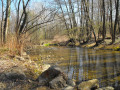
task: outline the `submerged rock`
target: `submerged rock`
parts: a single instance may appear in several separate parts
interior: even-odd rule
[[[34,90],[50,90],[46,87],[38,87]]]
[[[73,81],[75,80],[69,79],[68,78],[67,83],[68,85],[73,87],[77,84]]]
[[[109,86],[107,87],[105,87],[97,89],[95,90],[114,90],[114,88]]]
[[[79,84],[78,86],[78,90],[89,90],[93,89],[94,90],[99,88],[99,81],[96,79],[92,79],[94,80],[85,81]]]
[[[62,89],[63,90],[74,90],[74,87],[70,86],[68,86]]]

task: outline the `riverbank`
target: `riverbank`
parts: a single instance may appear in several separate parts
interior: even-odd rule
[[[56,39],[51,42],[52,44],[48,44],[47,45],[48,46],[56,45],[61,46],[75,46],[84,48],[88,48],[96,49],[100,50],[98,49],[103,50],[109,50],[120,51],[120,38],[118,38],[120,37],[116,38],[116,40],[114,44],[109,44],[113,41],[111,39],[107,38],[103,41],[105,42],[102,42],[97,45],[96,44],[94,41],[95,40],[90,41],[87,43],[83,43],[75,42],[72,40],[66,39],[66,41],[64,40],[59,41],[58,38],[56,41]],[[49,43],[50,43],[50,41],[48,41]],[[44,45],[46,46],[46,44]]]
[[[57,37],[56,36],[53,40],[49,40],[41,41],[41,44],[40,45],[45,47],[50,46],[61,46],[59,47],[64,46],[76,47],[77,45],[77,47],[88,48],[92,49],[105,50],[109,50],[120,51],[120,38],[118,38],[120,37],[116,38],[116,40],[114,44],[111,44],[112,40],[109,38],[107,38],[103,41],[105,42],[102,42],[97,45],[96,44],[94,41],[94,39],[88,42],[89,43],[84,43],[74,42],[74,40],[70,40],[67,36],[62,37],[64,36],[59,37],[61,36]]]
[[[96,43],[92,42],[93,43],[88,43],[81,45],[80,46],[80,47],[85,48],[90,48],[100,50],[107,50],[120,51],[120,40],[119,39],[117,40],[116,41],[114,44],[110,44],[111,40],[107,39],[105,39],[105,41],[97,46],[96,47]]]
[[[48,69],[48,67],[50,67],[50,65],[49,65],[46,67],[46,64],[45,67],[46,67],[46,69],[44,69],[44,65],[40,64],[40,63],[36,63],[37,61],[36,60],[33,60],[34,59],[29,57],[29,55],[26,54],[25,52],[22,56],[17,56],[17,55],[9,55],[9,54],[7,54],[7,51],[5,55],[5,51],[4,54],[1,55],[1,63],[0,63],[1,65],[0,65],[0,70],[1,70],[0,76],[1,78],[0,79],[1,79],[0,81],[2,81],[0,82],[1,88],[5,88],[5,89],[30,90],[30,89],[35,89],[35,90],[48,90],[49,87],[48,86],[46,86],[46,84],[41,87],[40,88],[41,84],[44,84],[39,82],[41,82],[41,80],[45,80],[46,83],[46,79],[44,79],[44,77],[42,77],[42,79],[40,78],[40,79],[36,79],[42,75],[42,76],[47,76],[46,78],[48,77],[49,78],[51,77],[52,79],[50,79],[50,81],[47,81],[47,83],[50,83],[50,85],[52,85],[52,86],[50,86],[50,87],[55,88],[56,85],[56,83],[51,83],[51,80],[52,82],[56,82],[56,79],[59,79],[60,78],[60,81],[61,81],[61,79],[63,79],[62,81],[64,81],[64,82],[61,83],[67,82],[66,80],[64,81],[64,79],[60,77],[52,78],[51,76],[53,76],[54,72],[53,71],[55,71],[55,70],[53,70],[48,73],[52,73],[52,75],[50,74],[43,75],[41,73],[44,72],[45,70]],[[76,88],[76,86],[74,87],[73,86],[69,86],[67,83],[68,87],[66,87],[66,84],[65,84],[65,87],[62,87],[62,89],[59,89],[59,90],[70,90],[70,89],[67,88]],[[56,60],[59,60],[59,61],[65,59],[65,60],[69,60],[69,59],[67,59],[66,55],[65,55],[65,58],[62,58],[63,56],[62,57],[58,57],[58,58],[53,57],[55,60],[54,62],[56,62]],[[62,54],[59,54],[62,55],[63,53],[64,52],[64,54],[69,54],[70,55],[68,52],[65,52],[66,51],[68,50],[64,48],[63,50],[65,50],[65,51],[60,50],[60,48],[57,49],[57,48],[54,48],[54,50],[58,50],[61,51]],[[51,62],[50,60],[53,60],[53,59],[50,59],[52,57],[49,55],[49,56],[46,56],[46,54],[44,54],[47,58],[44,58],[43,57],[41,59],[38,58],[39,60],[38,61],[40,62],[39,60],[44,59],[45,60],[48,59]],[[52,50],[49,47],[48,48],[44,47],[45,48],[45,50],[47,49],[47,50]],[[95,76],[94,78],[89,78],[89,79],[87,79],[89,83],[89,80],[96,78]],[[53,52],[50,51],[50,52],[48,51],[47,52],[49,52],[50,53],[51,52],[53,56],[53,52],[56,53],[53,51]],[[98,80],[95,80],[95,82],[97,81],[97,83],[98,83]],[[80,83],[79,84],[77,84],[77,87],[79,86]],[[38,54],[40,54],[40,52],[37,52]],[[75,54],[75,52],[70,52]],[[74,60],[74,58],[73,59],[71,58],[71,60]],[[75,84],[77,81],[75,80]],[[57,56],[57,54],[54,55]],[[95,64],[91,66],[94,66]],[[66,73],[63,73],[67,75]],[[48,75],[51,75],[51,76],[48,76]],[[62,84],[60,84],[60,87]],[[94,84],[91,85],[94,86]],[[80,88],[81,88],[81,85],[80,85]],[[74,90],[74,89],[71,89],[71,90]],[[46,51],[44,51],[46,53]],[[60,64],[62,64],[61,62]],[[82,82],[86,80],[84,80]],[[47,84],[47,85],[49,85],[49,84]],[[83,84],[82,86],[84,86]],[[84,89],[85,87],[83,87]],[[113,88],[111,90],[113,90]],[[40,49],[41,52],[41,49]],[[53,64],[54,65],[55,63]],[[56,90],[56,89],[53,89]],[[36,52],[34,54],[36,53]]]
[[[40,64],[37,63],[32,60],[31,59],[29,55],[28,55],[24,52],[25,53],[21,56],[16,55],[12,55],[8,54],[7,50],[6,52],[2,53],[0,56],[0,90],[12,90],[10,89],[14,90],[12,89],[17,90],[29,90],[37,86],[39,84],[34,80],[36,80],[41,73],[42,73],[43,69],[45,70],[46,66],[45,68],[44,65]]]
[[[10,54],[8,50],[6,49],[1,49],[0,52],[1,53],[0,58],[0,88],[10,89],[14,89],[18,88],[27,90],[31,89],[35,87],[36,87],[40,88],[36,90],[40,90],[41,87],[38,87],[39,83],[35,81],[44,70],[43,69],[44,65],[41,64],[43,63],[36,63],[36,59],[35,61],[28,55],[24,52],[21,56],[15,55]],[[108,45],[108,47],[106,43],[101,44],[98,46],[96,47],[92,47],[96,44],[94,43],[89,43],[91,44],[87,44],[80,46],[82,47],[98,49],[117,50],[115,49],[116,45],[119,49],[119,43],[114,44],[112,45]],[[45,59],[46,61],[46,59],[50,60],[50,55],[41,58],[44,60]],[[58,60],[62,60],[64,59],[63,57],[59,57]],[[37,58],[37,62],[38,61],[40,62],[41,59]],[[46,48],[46,47],[47,46],[43,47]],[[12,76],[16,75],[15,76],[15,77]],[[55,57],[54,59],[56,59]],[[16,74],[17,72],[17,76]],[[63,55],[63,52],[62,53]]]
[[[45,65],[41,66],[35,65],[36,63],[30,60],[28,61],[24,61],[23,63],[23,59],[21,62],[21,59],[17,60],[18,59],[13,60],[7,60],[3,59],[5,60],[1,60],[0,67],[0,90],[77,90],[75,89],[80,90],[114,90],[114,88],[112,87],[107,87],[99,88],[99,81],[96,79],[85,81],[78,81],[70,79],[68,77],[59,67],[54,65],[55,66]],[[35,71],[38,70],[40,71]],[[18,56],[16,57],[18,58]],[[29,64],[29,68],[28,66]],[[37,74],[38,73],[40,74]]]

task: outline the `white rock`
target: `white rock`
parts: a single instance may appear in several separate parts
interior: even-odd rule
[[[46,71],[50,66],[49,64],[46,64],[42,65],[42,72]]]
[[[96,79],[92,79],[94,80],[85,81],[81,83],[78,85],[78,89],[83,90],[91,90],[91,88],[97,88],[95,89],[99,88],[99,81]]]
[[[74,90],[74,87],[70,86],[68,86],[62,89],[63,90]]]
[[[25,61],[25,59],[23,57],[19,56],[15,56],[15,58],[16,60]]]

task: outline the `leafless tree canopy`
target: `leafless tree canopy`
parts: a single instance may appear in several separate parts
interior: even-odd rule
[[[6,44],[7,40],[8,40],[9,34],[13,34],[16,36],[18,43],[21,42],[21,38],[25,35],[26,35],[24,39],[26,38],[30,38],[34,40],[34,38],[39,38],[52,39],[55,35],[59,34],[63,34],[67,35],[70,39],[72,39],[76,42],[82,43],[81,42],[85,43],[90,41],[93,40],[96,42],[96,45],[105,40],[105,38],[110,37],[112,41],[111,44],[115,42],[116,36],[120,35],[120,17],[119,13],[120,9],[120,5],[119,7],[120,1],[118,0],[49,0],[51,1],[45,0],[38,1],[34,0],[1,0],[0,2],[1,8],[0,6],[1,12],[1,16],[0,20],[1,26],[0,25],[1,31],[1,44]]]

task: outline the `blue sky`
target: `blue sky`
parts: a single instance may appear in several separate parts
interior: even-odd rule
[[[37,7],[40,5],[41,7],[42,3],[44,5],[46,4],[44,2],[49,0],[31,0],[29,4],[30,8]],[[15,3],[16,5],[15,1],[17,0],[13,0],[13,2],[11,4],[11,11],[14,12],[15,12],[16,8],[15,10]],[[1,11],[2,5],[1,0],[0,1],[0,13],[1,15]],[[6,0],[3,0],[4,4],[4,10],[6,6]],[[16,1],[18,2],[19,0]],[[27,0],[24,1],[26,2]],[[36,7],[36,5],[37,5],[37,6]]]

